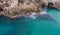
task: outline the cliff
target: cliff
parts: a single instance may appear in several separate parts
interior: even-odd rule
[[[15,18],[21,15],[22,13],[23,15],[30,15],[31,13],[35,12],[35,13],[40,13],[42,8],[44,8],[47,7],[48,5],[56,8],[55,8],[60,9],[60,3],[59,3],[59,0],[4,0],[3,2],[0,3],[0,9],[1,9],[1,12],[0,13],[1,13],[1,15],[4,15],[4,16],[10,17],[10,18]],[[50,2],[52,3],[51,5],[49,5]],[[53,4],[53,5],[52,4]]]
[[[20,1],[16,0],[4,0],[3,3],[0,4],[2,4],[1,7],[3,6],[3,10],[2,13],[1,11],[2,15],[9,17],[14,18],[22,14],[24,15],[28,15],[27,14],[29,15],[28,13],[34,12],[39,13],[40,11],[40,4],[38,2],[37,4],[38,0],[37,2],[34,0],[35,1],[31,0],[18,0]]]

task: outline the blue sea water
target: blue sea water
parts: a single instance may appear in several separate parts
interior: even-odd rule
[[[35,19],[31,19],[26,17],[23,17],[19,19],[10,19],[2,16],[1,18],[0,16],[0,35],[60,35],[60,10],[55,9],[51,8],[49,8],[47,9],[47,13],[48,13],[50,18],[46,17],[47,16],[42,17],[42,16]]]

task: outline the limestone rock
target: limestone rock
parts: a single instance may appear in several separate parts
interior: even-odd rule
[[[21,1],[18,2],[18,0],[10,0],[12,1],[7,1],[7,2],[9,5],[8,7],[6,4],[6,2],[5,2],[3,3],[4,7],[4,12],[3,10],[2,15],[13,18],[17,17],[18,15],[31,13],[32,12],[40,12],[39,7],[40,7],[38,3],[33,3],[36,1],[34,0],[35,1],[29,0],[22,0],[24,1],[23,4],[19,2],[23,2]],[[18,5],[18,3],[19,3],[19,4]],[[30,4],[27,4],[28,3]],[[5,5],[4,6],[4,4],[5,4]]]

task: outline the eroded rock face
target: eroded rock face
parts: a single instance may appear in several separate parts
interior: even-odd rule
[[[6,15],[5,16],[14,18],[22,14],[26,14],[25,15],[28,13],[35,12],[37,13],[40,12],[40,8],[39,10],[40,6],[40,5],[38,1],[39,1],[41,0],[35,1],[37,0],[18,0],[20,1],[16,0],[7,0],[9,1],[6,0],[4,1],[3,1],[2,5],[3,7],[4,12],[3,10],[2,15]],[[37,2],[38,2],[38,3],[37,4]]]
[[[53,3],[53,6],[52,7],[55,7],[55,8],[60,9],[60,0],[46,0],[45,1],[43,0],[43,2],[45,2],[45,4],[48,4],[50,2]],[[50,5],[50,4],[49,4]],[[47,5],[48,6],[48,5]]]
[[[49,0],[51,1],[47,0],[4,0],[0,5],[0,7],[3,7],[0,9],[3,9],[3,12],[1,12],[3,16],[4,15],[8,17],[14,18],[22,14],[24,15],[28,15],[27,14],[32,12],[39,13],[40,13],[42,7],[43,8],[44,8],[49,5],[49,6],[53,7],[51,6],[58,8],[60,7],[60,3],[58,3],[58,0]],[[47,4],[50,2],[54,3],[52,4]]]
[[[53,7],[55,5],[51,2],[49,2],[48,5],[48,7]]]

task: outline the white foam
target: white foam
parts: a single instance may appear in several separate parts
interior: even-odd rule
[[[39,16],[36,16],[40,14],[37,13],[31,13],[33,14],[29,15],[30,18],[35,19]],[[47,14],[47,12],[45,11],[40,12],[41,15]]]
[[[42,11],[42,12],[39,13],[41,14],[47,14],[47,12],[46,11]]]
[[[36,15],[35,17],[36,13],[31,13],[33,14],[29,15],[30,18],[35,19],[36,19]]]

